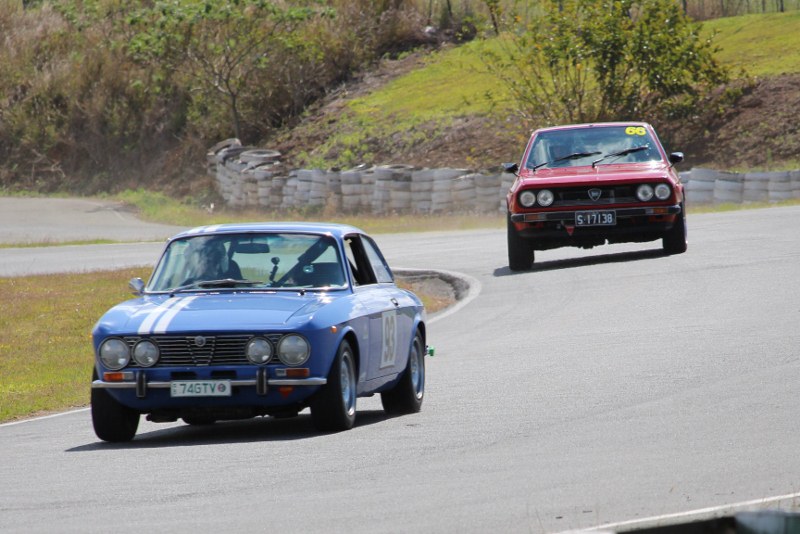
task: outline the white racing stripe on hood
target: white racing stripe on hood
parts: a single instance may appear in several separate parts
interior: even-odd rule
[[[190,304],[199,297],[193,296],[182,299],[163,314],[153,330],[152,334],[164,334],[170,323],[179,312]]]
[[[181,303],[186,299],[171,298],[151,311],[138,328],[138,334],[141,335],[152,333],[151,331],[155,323],[172,308]]]
[[[137,333],[141,335],[150,333],[151,329],[160,316],[173,306],[179,302],[179,300],[174,298],[166,301],[163,305],[159,305],[153,310],[147,316],[140,325]]]

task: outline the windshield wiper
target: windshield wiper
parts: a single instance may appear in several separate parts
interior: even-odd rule
[[[236,280],[238,279],[226,278],[228,279],[210,280],[203,280],[194,282],[186,285],[171,289],[170,293],[174,293],[196,289],[225,288],[233,288],[242,285],[252,286],[262,284],[262,282],[258,281],[244,279]]]
[[[541,167],[554,163],[562,161],[578,159],[595,155],[602,153],[600,152],[577,152],[562,157],[533,166],[532,169],[534,171]]]
[[[605,159],[613,157],[621,157],[633,153],[649,149],[649,145],[642,145],[634,147],[628,148],[620,151],[605,155],[602,157],[592,162],[592,167],[595,167],[597,163],[598,163]]]

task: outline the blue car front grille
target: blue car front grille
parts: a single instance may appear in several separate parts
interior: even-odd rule
[[[156,343],[160,352],[160,358],[155,367],[181,367],[235,365],[253,365],[246,357],[245,352],[247,342],[255,336],[247,334],[241,335],[236,335],[156,335],[145,338]],[[124,338],[125,342],[132,348],[144,337],[138,336],[129,336]],[[274,350],[282,334],[260,335],[269,339]],[[130,367],[137,367],[136,363],[132,361]],[[273,361],[277,361],[277,357],[273,355]]]

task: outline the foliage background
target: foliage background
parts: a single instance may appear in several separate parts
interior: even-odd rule
[[[454,162],[460,166],[481,167],[513,150],[532,126],[570,118],[569,97],[557,117],[536,117],[512,91],[511,67],[493,75],[480,60],[481,54],[502,52],[498,32],[536,40],[532,23],[548,11],[548,1],[515,0],[381,0],[218,1],[210,0],[59,0],[28,2],[0,0],[0,190],[97,194],[148,186],[204,204],[214,195],[203,170],[205,151],[220,140],[237,135],[247,145],[280,147],[290,165],[340,166],[361,163],[411,163],[423,165]],[[755,92],[756,81],[737,74],[735,83],[725,85],[723,72],[701,53],[706,71],[679,70],[684,84],[687,74],[707,90],[671,98],[663,109],[651,106],[660,88],[644,74],[626,77],[626,70],[612,73],[614,78],[637,83],[621,91],[645,97],[633,105],[626,94],[609,93],[593,111],[598,118],[623,118],[646,113],[670,139],[699,147],[710,142],[710,128],[731,117],[732,103]],[[733,2],[644,0],[673,14],[673,21],[684,11],[700,18],[752,11],[797,9],[797,1]],[[572,40],[561,49],[562,59],[576,69],[578,56],[618,51],[620,68],[650,60],[642,47],[614,46],[624,34],[605,33],[603,43]],[[655,17],[647,28],[649,41],[664,51],[687,42],[700,45],[712,35],[699,28],[670,37],[664,17]],[[388,63],[410,69],[385,78],[398,89],[341,103]],[[550,6],[592,10],[597,22],[609,23],[603,2],[566,0]],[[799,33],[796,12],[775,14],[774,29],[785,23],[785,36]],[[601,79],[584,78],[571,96],[599,89]],[[596,73],[608,58],[601,55],[593,61]],[[536,55],[526,55],[527,69],[536,67]],[[782,158],[778,145],[769,151],[773,160]],[[779,45],[786,59],[793,43]],[[619,0],[612,5],[631,6],[631,0]],[[727,51],[735,57],[746,57],[741,50]],[[569,29],[576,36],[589,26]],[[612,109],[615,102],[628,107]]]

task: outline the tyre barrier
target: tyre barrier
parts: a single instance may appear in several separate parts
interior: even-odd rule
[[[800,198],[800,170],[768,172],[758,172],[736,173],[704,168],[694,168],[680,175],[686,187],[688,201],[694,204],[703,204],[771,202],[778,202]]]
[[[464,168],[422,168],[399,164],[372,166],[363,165],[345,170],[301,169],[287,170],[280,161],[280,152],[243,146],[235,139],[230,139],[213,146],[207,156],[209,173],[213,176],[218,191],[227,205],[236,208],[250,207],[273,210],[290,210],[312,206],[333,212],[387,214],[396,213],[437,214],[452,212],[505,212],[506,196],[516,177],[498,168],[479,172]],[[685,186],[687,201],[692,204],[708,204],[762,202],[777,202],[800,198],[800,171],[734,173],[699,167],[679,173]]]
[[[709,204],[713,202],[714,196],[714,187],[718,171],[702,168],[695,168],[690,171],[690,178],[686,186],[686,194],[687,202],[693,204]]]
[[[771,173],[763,172],[753,172],[744,174],[744,181],[743,200],[746,202],[766,202],[769,198],[768,186]]]
[[[794,170],[790,172],[790,181],[792,185],[793,199],[800,199],[800,170]]]

